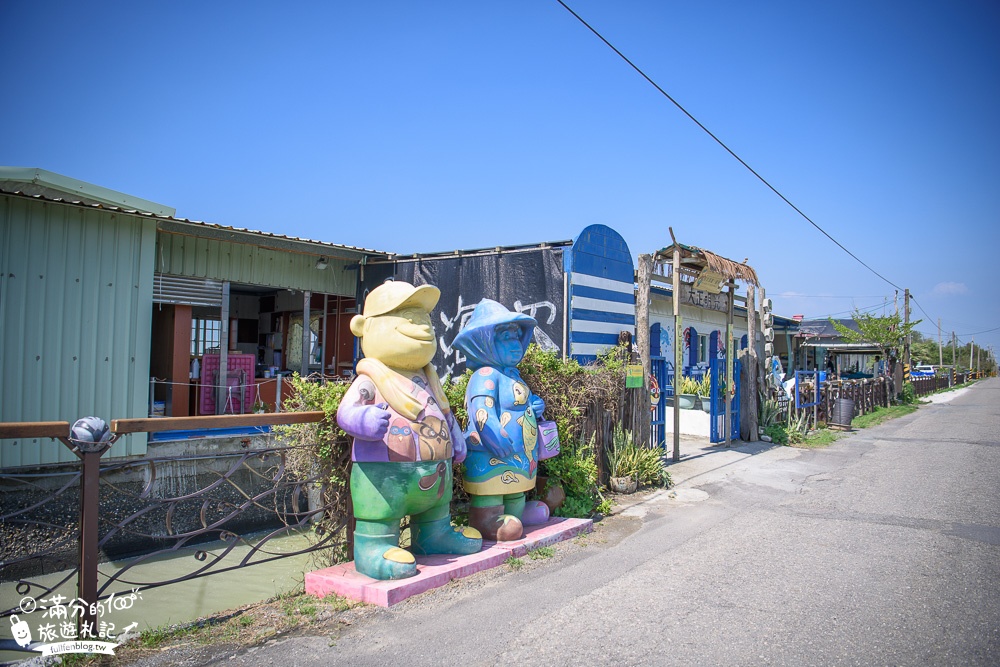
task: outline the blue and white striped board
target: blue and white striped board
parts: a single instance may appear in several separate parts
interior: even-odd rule
[[[587,363],[596,359],[597,354],[616,345],[620,331],[635,332],[635,305],[634,266],[629,248],[621,235],[609,227],[599,224],[586,227],[575,240],[571,250],[564,253],[564,266],[569,282],[569,353],[581,363]]]

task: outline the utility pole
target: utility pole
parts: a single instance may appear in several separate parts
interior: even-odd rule
[[[952,367],[950,375],[950,387],[954,382],[957,377],[958,367],[957,369],[956,346],[956,340],[955,333],[956,332],[952,331],[952,358],[951,363]]]
[[[973,355],[974,341],[974,337],[970,340],[969,349],[969,368],[970,373],[973,369]]]
[[[941,320],[942,319],[938,318],[938,323],[939,345],[939,366],[943,366],[943,351],[941,329]]]
[[[909,373],[911,369],[910,348],[911,341],[910,334],[908,327],[910,319],[910,293],[907,287],[904,292],[904,320],[906,333],[904,343],[904,371]]]

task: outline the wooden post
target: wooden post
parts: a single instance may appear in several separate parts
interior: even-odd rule
[[[674,355],[673,400],[673,445],[672,460],[676,462],[680,460],[680,409],[679,404],[680,386],[683,364],[682,360],[683,350],[682,340],[683,338],[679,296],[680,290],[679,268],[680,262],[680,250],[674,238],[674,248],[671,266],[672,270],[672,300],[674,319],[674,334],[672,338]],[[671,228],[670,232],[673,240],[673,233]]]
[[[724,400],[724,447],[730,447],[732,420],[732,405],[731,396],[733,395],[734,367],[733,325],[734,313],[735,283],[731,278],[728,282],[728,292],[729,300],[727,312],[726,337],[726,386]]]
[[[300,377],[305,378],[309,375],[309,358],[311,351],[311,333],[310,322],[311,314],[310,310],[311,300],[311,291],[305,290],[303,293],[303,316],[301,350]]]
[[[748,442],[754,442],[758,440],[758,413],[757,406],[758,384],[758,360],[756,347],[757,331],[756,304],[756,293],[755,286],[751,283],[747,283],[746,299],[748,350],[746,355],[748,363],[744,364],[744,372],[746,381],[742,382],[744,394],[741,404],[741,437]]]
[[[218,380],[215,384],[215,414],[223,414],[226,408],[228,392],[228,351],[230,347],[229,343],[230,281],[224,281],[222,287],[221,319],[220,332],[220,355],[219,359]],[[213,378],[209,378],[210,383]]]
[[[649,316],[652,258],[651,254],[639,254],[638,259],[638,293],[636,303],[636,334],[637,344],[643,375],[642,393],[638,399],[639,411],[639,434],[638,441],[645,447],[650,445],[651,417],[651,410],[645,409],[649,388],[649,376],[651,372]]]

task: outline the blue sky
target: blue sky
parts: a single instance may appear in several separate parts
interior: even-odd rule
[[[755,266],[780,315],[843,315],[893,299],[894,289],[837,248],[721,148],[554,0],[282,3],[62,3],[10,0],[0,5],[0,60],[6,65],[0,164],[46,169],[172,206],[180,217],[402,253],[568,240],[590,223],[605,223],[622,233],[635,255],[669,245],[669,225],[680,240]],[[970,334],[1000,327],[1000,300],[995,293],[1000,237],[1000,6],[991,0],[807,2],[565,1],[803,212],[884,277],[915,294],[921,331],[936,334],[936,319],[968,343]],[[1000,348],[999,330],[976,334],[976,342]]]

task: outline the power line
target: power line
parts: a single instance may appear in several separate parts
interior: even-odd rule
[[[775,298],[789,299],[794,298],[839,298],[864,299],[873,298],[887,298],[883,295],[810,295],[794,293],[790,294],[786,293],[778,293]]]
[[[574,11],[562,0],[556,0],[562,6],[604,43],[700,128],[766,186],[810,224],[851,257],[875,275],[898,290],[903,289],[879,273],[855,255],[810,218],[757,172],[662,88],[596,30]]]
[[[927,317],[929,321],[934,322],[935,320],[923,307],[916,299],[911,293],[910,300],[916,304],[923,314]]]
[[[880,303],[868,307],[860,308],[856,307],[845,311],[839,311],[822,316],[824,317],[831,317],[835,315],[858,312],[859,313],[870,313],[888,304],[889,300],[888,299]],[[809,319],[815,319],[814,317]]]
[[[991,329],[969,333],[961,334],[961,336],[972,336],[995,331],[1000,330],[1000,327],[996,327]]]

